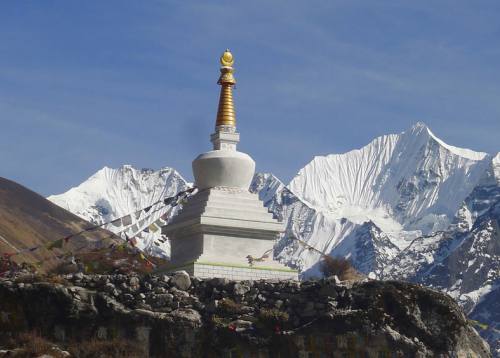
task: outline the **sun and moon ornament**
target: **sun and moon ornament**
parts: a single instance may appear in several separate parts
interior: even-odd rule
[[[222,55],[220,59],[220,62],[222,66],[228,67],[232,67],[232,66],[234,63],[234,59],[232,54],[229,49],[226,49],[226,50]]]

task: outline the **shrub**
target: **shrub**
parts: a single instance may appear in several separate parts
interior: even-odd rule
[[[226,327],[231,320],[226,318],[224,318],[214,314],[211,318],[211,321],[214,326],[218,328],[225,327]]]
[[[321,272],[327,277],[335,275],[341,280],[353,280],[358,279],[361,275],[355,270],[350,261],[344,258],[340,257],[335,257],[325,256],[321,262],[320,265]]]
[[[15,277],[14,280],[17,283],[33,283],[42,281],[44,277],[43,275],[37,273],[35,274],[28,274],[20,276]]]
[[[236,314],[241,312],[242,306],[241,304],[237,303],[231,299],[227,298],[223,298],[219,303],[218,307],[220,311],[229,314]]]
[[[58,284],[66,286],[70,286],[70,282],[63,277],[59,275],[50,275],[46,277],[45,281],[54,284]]]
[[[63,261],[65,262],[60,262],[49,269],[47,272],[50,275],[63,275],[72,273],[76,273],[78,271],[76,265],[72,265],[67,262]]]
[[[289,315],[288,313],[274,308],[266,309],[265,308],[260,310],[258,317],[259,319],[262,323],[271,325],[282,324],[286,323],[289,319]]]

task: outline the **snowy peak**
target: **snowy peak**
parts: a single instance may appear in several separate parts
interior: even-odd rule
[[[80,185],[62,194],[50,196],[48,199],[56,204],[93,223],[104,223],[140,210],[163,198],[172,196],[187,187],[187,183],[175,169],[166,167],[159,170],[145,169],[137,169],[129,165],[125,165],[117,169],[105,167],[97,172]],[[147,234],[137,243],[138,247],[158,256],[169,256],[169,251],[168,241],[158,247],[159,232]],[[150,214],[148,225],[165,213],[166,208]],[[117,232],[122,228],[110,228]]]
[[[485,154],[447,145],[433,134],[425,124],[419,122],[407,131],[400,134],[385,135],[377,138],[363,148],[345,153],[316,157],[298,173],[288,186],[292,192],[321,212],[334,217],[345,217],[359,223],[371,220],[384,231],[399,231],[401,228],[429,232],[445,228],[464,199],[477,183],[489,161],[489,157]]]
[[[117,169],[105,167],[97,172],[80,185],[62,194],[50,196],[49,200],[83,218],[97,223],[114,219],[146,206],[162,197],[175,193],[185,187],[186,183],[177,171],[168,167],[155,171],[151,169],[136,169],[129,165],[125,165]]]
[[[422,136],[425,138],[431,139],[435,141],[443,148],[447,150],[451,153],[464,158],[474,160],[481,160],[485,158],[489,154],[482,152],[478,152],[465,148],[461,148],[450,145],[446,143],[437,137],[424,122],[418,122],[411,127],[409,131],[403,132],[408,134],[413,137]]]

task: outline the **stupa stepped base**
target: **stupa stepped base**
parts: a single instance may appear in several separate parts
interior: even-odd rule
[[[167,270],[172,271],[181,269],[185,270],[190,274],[201,278],[222,277],[234,280],[280,279],[298,279],[298,272],[272,259],[273,245],[275,240],[283,229],[283,224],[277,221],[262,204],[257,195],[239,188],[217,187],[201,191],[189,198],[177,215],[168,226],[163,228],[163,233],[169,237],[171,245],[171,267]]]
[[[170,270],[172,271],[184,270],[192,276],[195,276],[201,278],[226,278],[232,280],[258,280],[262,279],[277,280],[298,280],[298,272],[283,266],[281,267],[283,268],[263,266],[245,266],[228,263],[206,262],[193,262]]]

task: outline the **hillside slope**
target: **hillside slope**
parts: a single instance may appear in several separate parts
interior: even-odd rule
[[[50,242],[67,236],[92,226],[93,225],[70,212],[61,208],[38,194],[10,180],[0,177],[0,254],[13,253],[36,246],[46,244]],[[43,262],[43,268],[49,268],[55,266],[59,261],[55,256],[69,250],[85,250],[102,247],[104,238],[110,237],[111,233],[105,230],[95,230],[72,239],[61,249],[54,249],[50,251],[44,248],[14,256],[14,260],[19,262],[23,261],[32,263]]]

